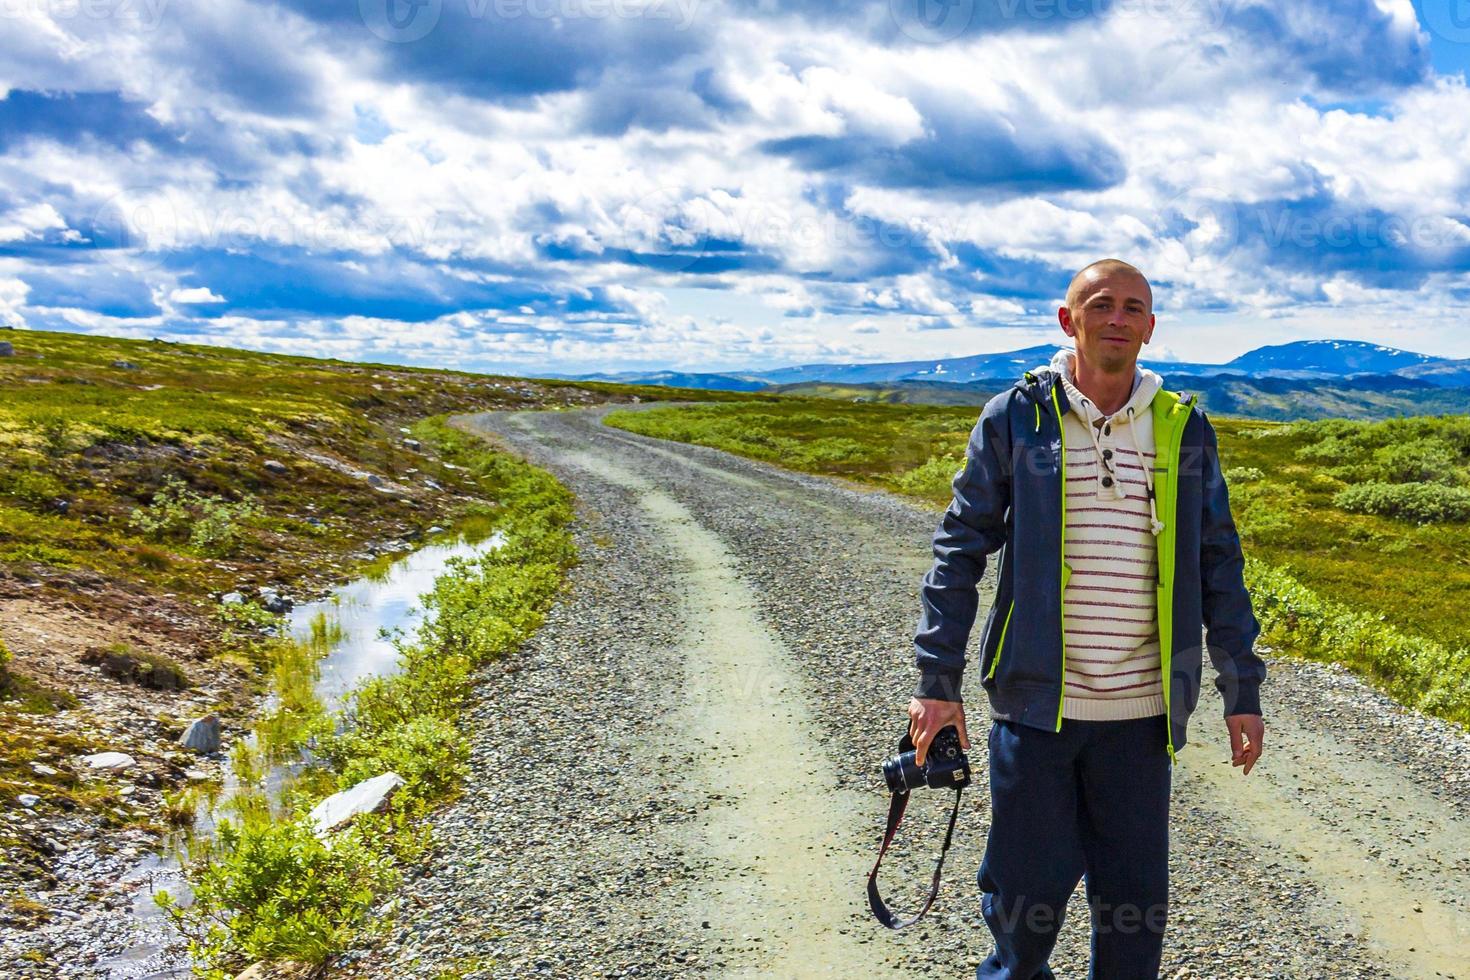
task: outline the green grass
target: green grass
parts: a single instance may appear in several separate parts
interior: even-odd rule
[[[1288,423],[1214,417],[1232,505],[1251,566],[1255,605],[1272,613],[1265,638],[1283,652],[1343,663],[1405,702],[1462,724],[1470,724],[1470,610],[1470,528],[1456,504],[1470,486],[1470,417],[1431,416],[1373,422],[1334,420]],[[917,498],[938,508],[947,504],[978,409],[792,400],[787,403],[721,404],[610,412],[606,423],[646,435],[705,445],[816,474],[843,477]]]
[[[195,902],[181,909],[165,894],[159,900],[188,938],[200,974],[221,978],[258,959],[288,959],[322,964],[367,930],[385,928],[386,922],[369,914],[377,898],[396,887],[404,866],[422,855],[430,843],[424,817],[431,808],[455,796],[467,774],[468,746],[461,715],[477,667],[509,653],[540,625],[577,554],[571,537],[572,497],[552,476],[432,417],[414,426],[415,435],[469,474],[481,497],[499,502],[480,530],[504,534],[505,545],[470,558],[456,558],[420,599],[426,614],[414,636],[397,638],[400,673],[367,679],[349,695],[340,716],[328,717],[310,689],[317,649],[331,640],[330,620],[313,623],[310,641],[264,640],[274,665],[277,708],[256,726],[257,749],[238,748],[234,771],[244,786],[259,786],[270,763],[283,761],[310,741],[316,761],[293,778],[284,795],[284,812],[269,805],[261,789],[237,799],[217,838],[193,842],[187,865]],[[359,819],[327,844],[317,839],[305,816],[322,797],[390,770],[406,779],[387,812]]]
[[[451,493],[467,488],[462,476],[406,443],[403,429],[430,415],[478,410],[596,403],[611,399],[726,399],[729,393],[504,377],[251,352],[206,346],[29,330],[3,332],[16,354],[0,359],[0,565],[37,578],[80,568],[201,600],[251,577],[289,580],[374,540],[459,521],[461,504],[445,499],[446,512],[432,512],[413,497],[385,494],[321,458],[413,486],[431,478]],[[270,459],[287,465],[288,473],[274,474],[263,465]],[[113,368],[113,361],[130,361],[137,369]]]

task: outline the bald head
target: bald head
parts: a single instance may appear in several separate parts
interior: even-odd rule
[[[1076,273],[1069,284],[1066,294],[1065,305],[1070,310],[1076,311],[1089,286],[1096,281],[1115,273],[1122,273],[1136,277],[1142,281],[1151,307],[1151,289],[1146,278],[1136,267],[1120,259],[1108,258],[1093,262]]]

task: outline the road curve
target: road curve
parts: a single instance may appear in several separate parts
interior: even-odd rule
[[[910,643],[938,512],[838,481],[810,477],[700,447],[656,441],[602,425],[597,410],[466,415],[455,422],[550,469],[577,494],[582,561],[545,625],[520,653],[486,670],[473,707],[473,774],[463,796],[436,816],[434,859],[384,911],[385,936],[352,954],[335,976],[557,976],[966,977],[989,948],[975,877],[988,823],[983,759],[988,720],[975,677],[966,680],[979,782],[968,794],[940,899],[921,927],[890,934],[869,918],[862,891],[886,810],[877,766],[898,740],[913,674]],[[1211,672],[1176,768],[1171,822],[1171,904],[1163,977],[1470,977],[1470,738],[1367,689],[1340,670],[1268,655],[1265,755],[1248,778],[1232,767]],[[922,894],[940,834],[944,801],[921,793],[884,881],[900,907]],[[1051,963],[1060,978],[1086,976],[1089,916],[1079,885]]]

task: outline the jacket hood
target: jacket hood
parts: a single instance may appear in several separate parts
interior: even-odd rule
[[[1048,365],[1063,385],[1069,407],[1087,421],[1104,416],[1101,410],[1075,387],[1076,354],[1074,348],[1061,348],[1056,351]],[[1130,407],[1134,416],[1140,416],[1147,410],[1154,397],[1163,388],[1163,379],[1157,372],[1136,365],[1132,392],[1127,402],[1113,414],[1119,423],[1127,423]]]
[[[1082,397],[1075,387],[1075,349],[1069,347],[1058,349],[1048,364],[1040,365],[1023,372],[1023,377],[1015,382],[1013,387],[1039,406],[1049,401],[1054,387],[1064,411],[1071,409],[1075,398],[1067,389],[1077,393],[1076,397]],[[1134,386],[1128,402],[1117,413],[1120,421],[1127,418],[1127,408],[1132,406],[1137,417],[1151,404],[1154,397],[1163,387],[1163,377],[1150,369],[1139,366],[1135,368]],[[1099,414],[1094,406],[1095,415]]]

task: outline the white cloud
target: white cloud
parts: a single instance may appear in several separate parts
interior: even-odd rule
[[[175,288],[169,295],[170,301],[177,304],[213,304],[226,302],[226,298],[214,293],[207,287],[194,287],[190,288]]]
[[[588,71],[582,87],[497,98],[388,60],[400,49],[363,45],[347,27],[240,0],[208,8],[172,8],[148,31],[125,31],[22,3],[0,58],[0,89],[122,91],[179,141],[73,139],[8,142],[0,156],[0,241],[29,242],[120,222],[131,248],[89,250],[85,257],[149,285],[165,326],[339,356],[374,353],[529,364],[695,363],[906,352],[906,328],[926,327],[925,339],[992,349],[1054,329],[1051,312],[1070,271],[1103,254],[1129,258],[1150,274],[1176,356],[1190,361],[1250,338],[1327,322],[1370,336],[1375,318],[1469,356],[1470,340],[1435,326],[1470,245],[1470,96],[1462,79],[1386,80],[1365,97],[1385,106],[1379,113],[1320,107],[1340,95],[1329,55],[1345,63],[1376,43],[1386,64],[1420,34],[1409,0],[1375,0],[1386,24],[1353,37],[1341,11],[1318,4],[1279,13],[1282,38],[1248,36],[1219,3],[1135,4],[1055,30],[1006,30],[921,48],[880,43],[873,24],[763,17],[711,6],[693,26],[712,43],[646,69],[651,79],[697,77],[708,101],[696,123],[589,129],[587,116],[639,74]],[[926,144],[951,116],[1015,139],[1024,150],[1092,141],[1121,160],[1124,179],[1101,187],[1038,172],[1032,186],[963,185],[938,193],[922,179],[925,169],[960,168],[995,148],[961,141],[912,158],[919,179],[882,179],[888,172],[772,152],[780,140],[848,140],[864,166]],[[247,306],[272,273],[248,271],[249,259],[290,269],[310,258],[344,274],[294,287],[336,298],[347,283],[388,276],[381,294],[311,304],[289,314],[201,320],[189,306],[230,301]],[[27,301],[60,311],[67,269],[36,255],[12,262],[0,290],[0,317],[19,318]],[[152,247],[210,254],[210,273],[169,269],[198,288],[164,279]],[[354,139],[360,106],[370,106],[389,132],[371,146]],[[1410,254],[1389,249],[1398,222],[1428,239]],[[137,327],[67,306],[66,323]],[[375,314],[402,295],[420,303],[400,321]],[[1220,327],[1218,309],[1241,321]]]

